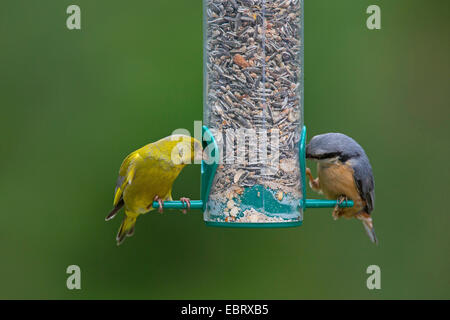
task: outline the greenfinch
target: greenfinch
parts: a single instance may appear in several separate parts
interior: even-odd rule
[[[125,216],[116,237],[117,245],[121,244],[127,236],[132,236],[134,232],[136,220],[139,215],[144,214],[154,209],[152,204],[156,200],[159,204],[159,211],[162,212],[164,201],[172,201],[172,187],[175,180],[178,176],[183,168],[188,164],[194,163],[194,160],[201,159],[202,148],[200,142],[196,139],[189,136],[181,135],[172,135],[138,149],[127,156],[121,165],[116,185],[113,204],[114,207],[104,220],[108,221],[114,217],[123,206],[125,210]],[[179,199],[189,208],[190,204],[188,197]]]

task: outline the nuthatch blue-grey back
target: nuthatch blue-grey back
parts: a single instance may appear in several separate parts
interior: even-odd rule
[[[341,217],[350,218],[354,217],[362,221],[365,229],[371,240],[377,245],[378,241],[374,231],[371,215],[374,208],[375,197],[374,186],[374,179],[371,166],[368,158],[362,147],[353,139],[341,133],[328,133],[314,136],[306,147],[306,158],[313,160],[317,162],[317,171],[318,177],[314,179],[309,168],[306,169],[306,174],[309,179],[309,183],[312,189],[323,194],[329,199],[338,200],[338,203],[334,209],[332,216],[335,220]],[[340,208],[339,204],[348,199],[353,201],[355,206],[347,208]]]

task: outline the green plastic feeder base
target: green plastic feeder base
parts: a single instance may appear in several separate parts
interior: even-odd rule
[[[228,222],[219,222],[205,221],[205,225],[215,227],[238,228],[281,228],[298,227],[302,225],[302,221],[291,222],[259,223],[250,223]]]

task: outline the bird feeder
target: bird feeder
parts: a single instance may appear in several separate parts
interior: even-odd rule
[[[306,129],[303,118],[303,0],[204,0],[204,118],[203,135],[204,158],[202,162],[201,200],[191,201],[191,209],[203,209],[205,224],[212,226],[235,227],[287,227],[300,226],[303,221],[303,211],[309,207],[335,207],[336,201],[306,199],[305,159]],[[184,208],[185,204],[178,201],[166,201],[163,208]],[[352,200],[337,204],[342,207],[353,206]],[[158,203],[154,202],[153,207],[158,208]]]

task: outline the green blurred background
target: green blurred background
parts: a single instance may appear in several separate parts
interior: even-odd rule
[[[200,0],[70,1],[27,1],[3,0],[0,5],[0,95],[1,117],[0,199],[2,206],[0,217],[0,298],[125,299],[208,299],[231,298],[240,299],[377,298],[450,298],[450,221],[447,201],[449,192],[449,52],[450,2],[414,0],[378,1],[356,0],[306,0],[305,31],[305,118],[309,137],[322,132],[338,131],[351,135],[365,147],[374,168],[377,201],[374,219],[380,244],[377,248],[369,241],[359,221],[332,220],[330,209],[307,210],[303,227],[290,229],[223,229],[204,226],[201,212],[150,214],[139,220],[135,236],[117,248],[115,237],[121,218],[106,223],[103,219],[111,208],[115,181],[122,159],[136,148],[170,134],[176,128],[193,129],[193,121],[202,118],[202,4]],[[200,191],[199,166],[185,168],[175,185],[174,197],[187,196],[198,200]],[[82,14],[82,31],[69,31],[66,27],[66,9],[69,4],[79,4]],[[382,30],[372,32],[366,28],[366,8],[371,4],[381,5]],[[72,264],[80,265],[82,274],[82,290],[69,291],[66,287],[66,267]],[[366,287],[366,268],[372,264],[381,266],[381,290],[369,291]]]

